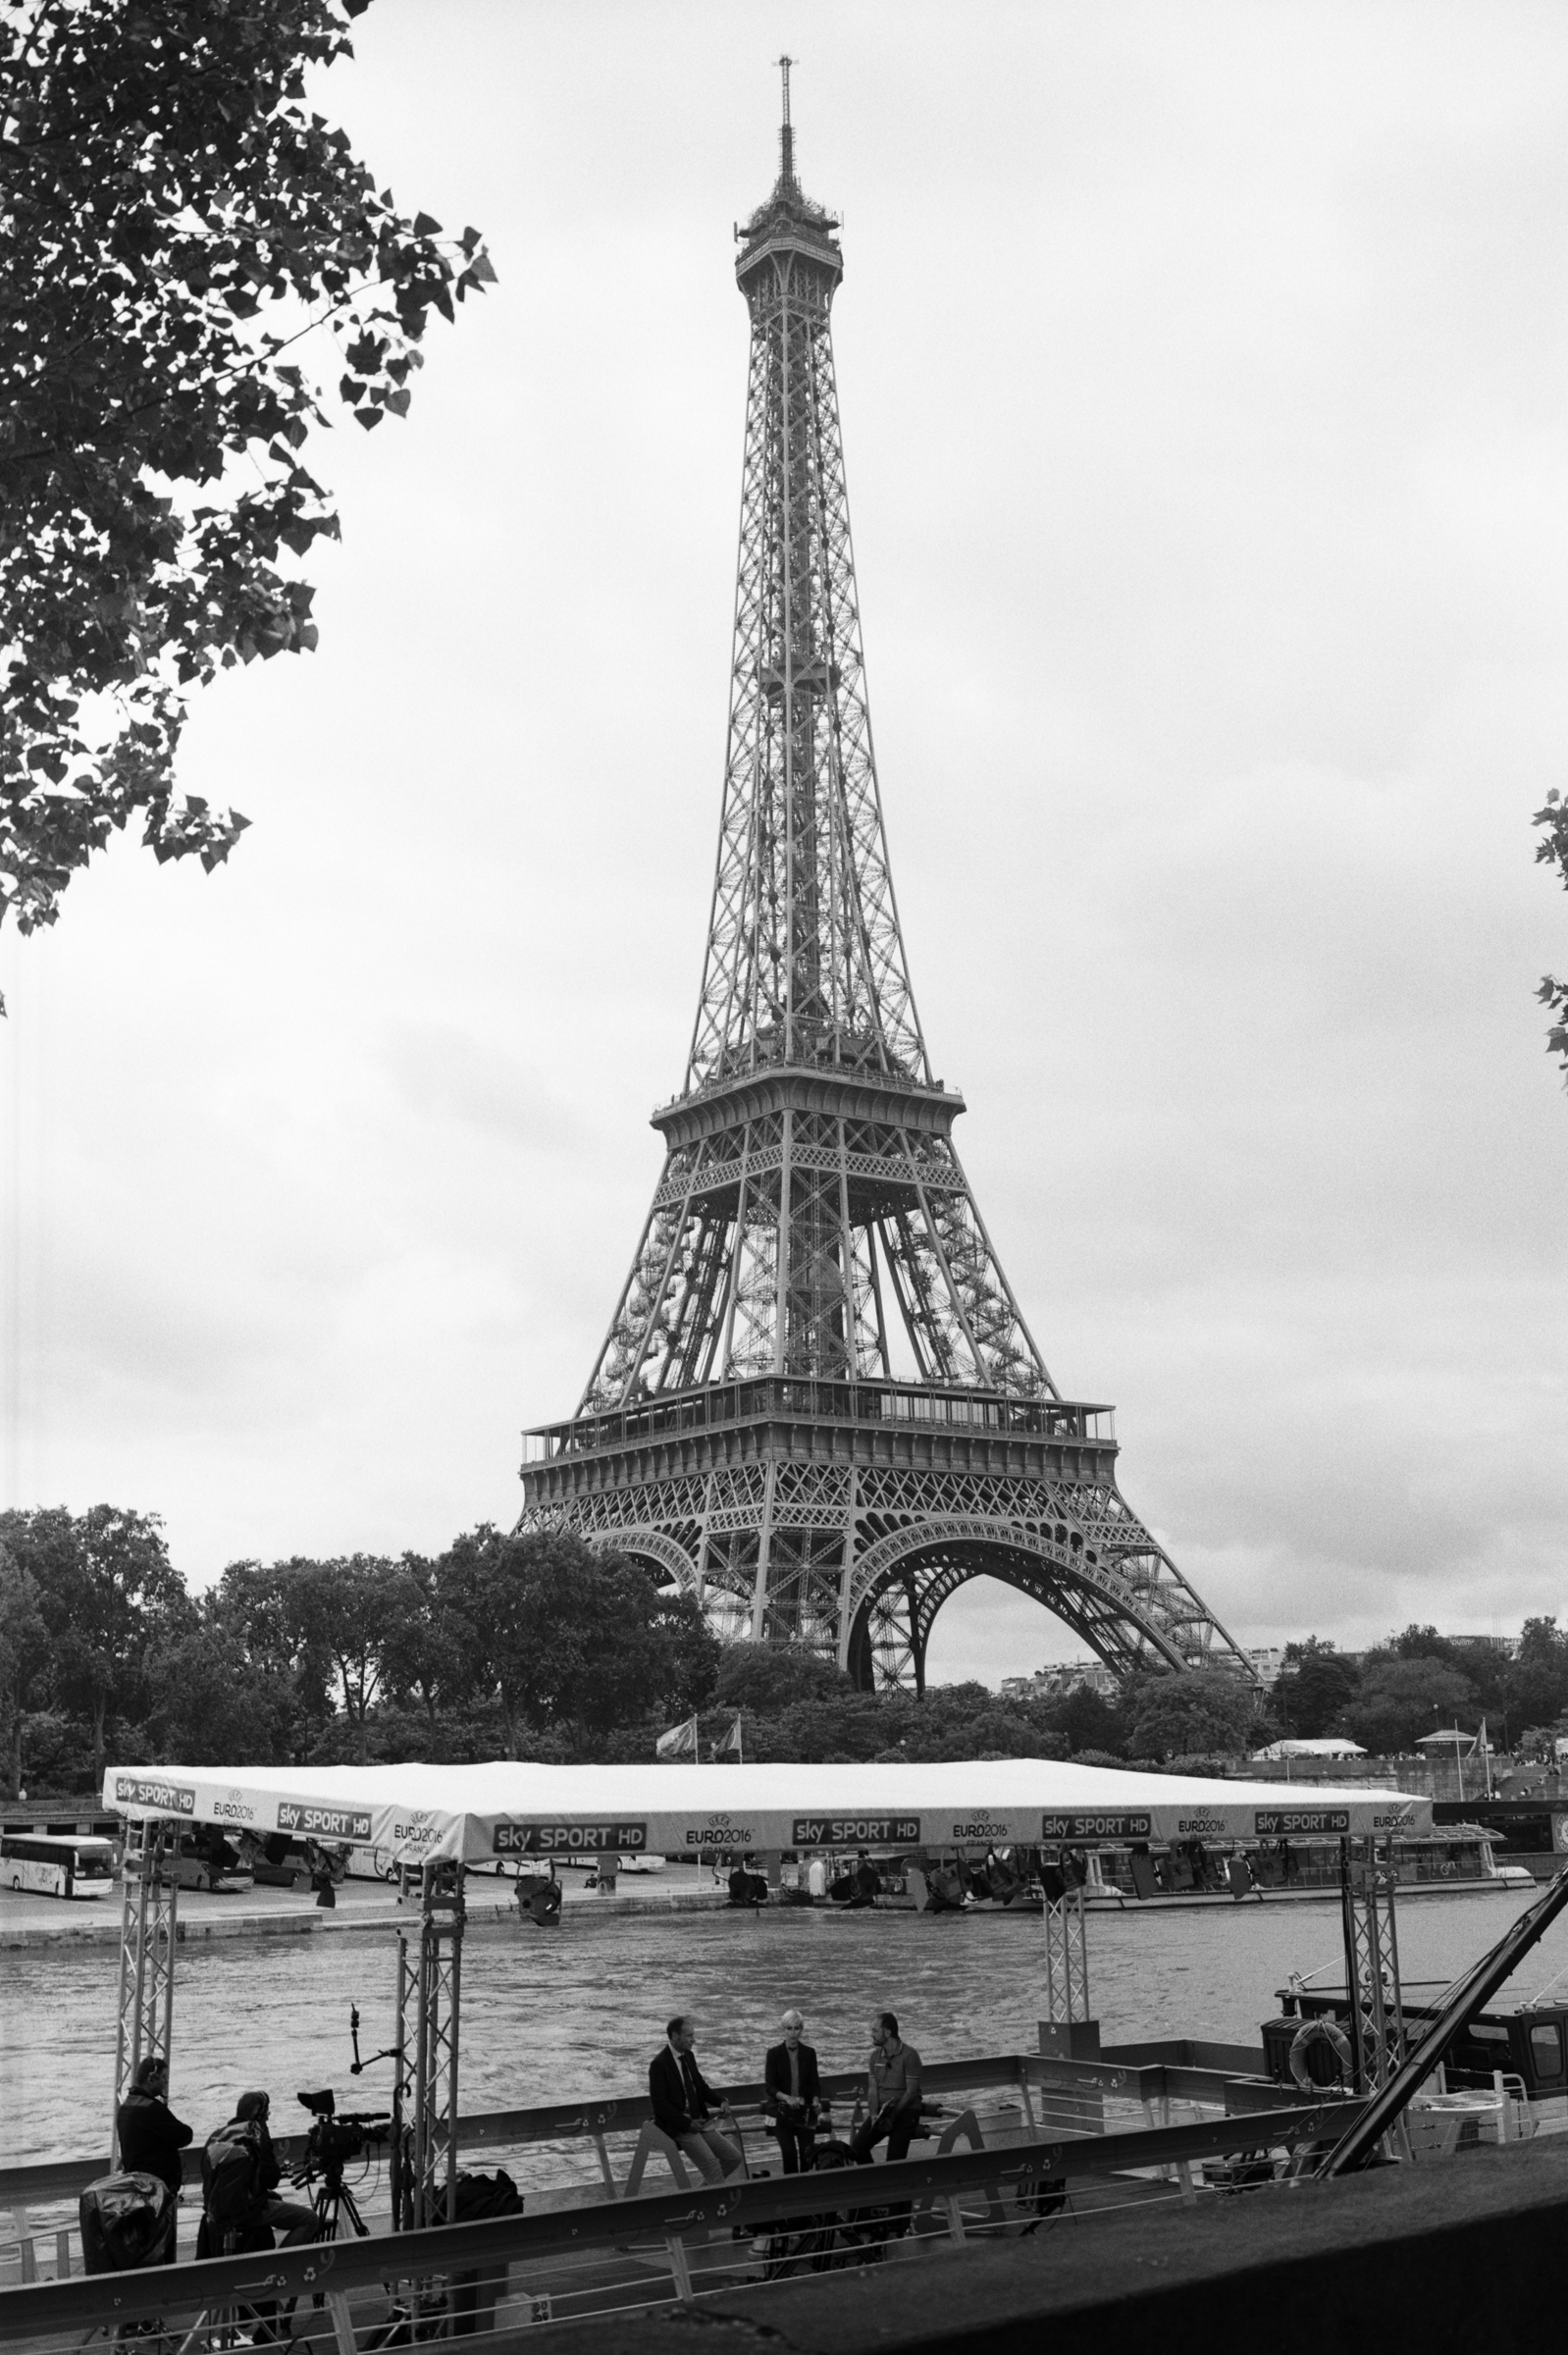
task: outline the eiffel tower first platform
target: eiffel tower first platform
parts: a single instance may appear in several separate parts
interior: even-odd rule
[[[940,1605],[966,1581],[989,1575],[1036,1597],[1113,1666],[1251,1666],[1118,1492],[1112,1411],[1062,1397],[1046,1369],[993,1249],[951,1137],[964,1099],[932,1074],[909,978],[885,844],[866,695],[830,329],[842,262],[834,219],[801,192],[785,74],[781,167],[773,192],[740,232],[737,278],[751,314],[751,347],[727,765],[707,953],[684,1088],[653,1117],[667,1156],[627,1282],[575,1416],[528,1436],[522,1528],[567,1528],[642,1561],[662,1585],[697,1594],[718,1633],[802,1646],[842,1663],[862,1686],[922,1682],[927,1640]]]

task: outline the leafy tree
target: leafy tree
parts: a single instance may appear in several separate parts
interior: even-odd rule
[[[1131,1722],[1130,1746],[1134,1755],[1158,1759],[1198,1754],[1237,1754],[1247,1748],[1249,1734],[1258,1713],[1256,1694],[1250,1685],[1219,1669],[1205,1668],[1166,1674],[1139,1681],[1130,1697]]]
[[[1542,831],[1542,839],[1537,844],[1536,862],[1555,865],[1564,888],[1568,888],[1568,803],[1555,788],[1548,790],[1543,808],[1535,814],[1534,824]],[[1568,1081],[1568,982],[1547,973],[1539,984],[1538,997],[1547,1009],[1551,1020],[1547,1034],[1548,1051],[1559,1059]]]
[[[746,1745],[748,1758],[816,1762],[884,1760],[899,1763],[966,1758],[1067,1754],[1068,1741],[1039,1707],[1003,1701],[978,1683],[929,1688],[922,1699],[901,1689],[862,1693],[826,1663],[814,1663],[822,1674],[814,1674],[803,1655],[784,1655],[786,1667],[777,1684],[785,1705],[770,1712],[764,1704],[747,1716]],[[755,1689],[765,1694],[774,1676],[767,1662],[781,1658],[758,1648]],[[752,1648],[736,1646],[726,1656],[720,1682],[721,1696],[738,1653]],[[722,1732],[726,1719],[717,1711],[703,1733]]]
[[[365,428],[406,411],[428,318],[495,278],[476,232],[449,240],[425,213],[408,220],[353,155],[347,137],[305,105],[302,75],[351,54],[346,26],[361,0],[5,0],[0,15],[6,272],[0,298],[0,643],[9,659],[0,741],[0,919],[12,909],[24,933],[54,919],[67,882],[134,814],[159,861],[196,854],[208,868],[228,856],[246,819],[176,793],[174,765],[187,688],[237,662],[314,647],[311,587],[280,566],[281,550],[299,559],[339,519],[299,456],[329,395],[301,361],[313,326],[330,326],[342,367],[336,392]]]
[[[848,1694],[797,1701],[779,1714],[748,1727],[748,1755],[762,1760],[812,1762],[867,1761],[890,1747],[899,1748],[906,1758],[915,1754],[897,1738],[904,1730],[904,1713],[888,1704],[891,1698],[853,1690]]]
[[[170,1563],[158,1517],[101,1504],[75,1518],[63,1507],[0,1514],[0,1541],[37,1583],[40,1608],[49,1634],[54,1689],[69,1707],[80,1707],[90,1719],[93,1782],[100,1787],[104,1776],[106,1728],[112,1709],[139,1713],[147,1652],[170,1621],[189,1608],[182,1578]]]
[[[41,1591],[30,1572],[19,1564],[7,1547],[0,1544],[0,1746],[7,1797],[16,1798],[23,1787],[24,1727],[30,1694],[48,1658],[49,1637],[41,1606]]]
[[[1504,1696],[1509,1721],[1515,1730],[1521,1732],[1528,1726],[1549,1726],[1568,1709],[1568,1634],[1558,1628],[1555,1617],[1535,1617],[1524,1621],[1519,1651],[1506,1670]]]
[[[151,1653],[147,1666],[151,1704],[143,1732],[144,1743],[157,1762],[204,1765],[287,1763],[290,1714],[287,1699],[275,1684],[257,1674],[240,1639],[224,1621],[216,1596],[206,1596],[183,1623],[170,1626]]]
[[[303,1612],[299,1580],[283,1576],[280,1566],[267,1567],[252,1561],[238,1561],[226,1567],[213,1598],[218,1622],[241,1651],[251,1683],[265,1701],[268,1722],[280,1729],[275,1740],[288,1762],[303,1762],[325,1737],[334,1715],[332,1661],[313,1616]]]
[[[1048,1730],[1062,1735],[1072,1754],[1091,1750],[1112,1753],[1119,1752],[1126,1735],[1122,1710],[1102,1694],[1087,1685],[1080,1685],[1062,1697],[1043,1704],[1043,1713]]]
[[[1368,1752],[1386,1755],[1410,1750],[1421,1737],[1447,1723],[1462,1722],[1473,1729],[1476,1720],[1475,1690],[1468,1678],[1438,1656],[1406,1657],[1391,1653],[1371,1656],[1364,1662],[1360,1688],[1343,1713],[1347,1730]]]
[[[1473,1690],[1473,1706],[1499,1715],[1506,1710],[1509,1662],[1503,1648],[1481,1639],[1443,1637],[1433,1625],[1411,1624],[1386,1644],[1366,1654],[1366,1665],[1374,1666],[1388,1657],[1439,1660],[1467,1680]]]
[[[1385,1646],[1376,1648],[1369,1657],[1377,1661],[1389,1654],[1402,1659],[1436,1659],[1457,1669],[1460,1665],[1460,1648],[1451,1640],[1440,1635],[1434,1625],[1411,1623]]]
[[[389,1679],[387,1632],[410,1606],[409,1575],[389,1558],[357,1554],[318,1561],[298,1557],[279,1566],[275,1572],[310,1652],[329,1660],[334,1693],[340,1705],[355,1755],[362,1761],[368,1756],[368,1719]]]
[[[440,1721],[470,1694],[474,1681],[475,1630],[455,1601],[450,1582],[430,1559],[405,1552],[399,1564],[400,1577],[392,1591],[381,1639],[388,1691],[401,1701],[413,1701],[424,1713],[426,1731],[433,1747],[439,1739]]]
[[[714,1690],[714,1706],[731,1710],[742,1708],[763,1715],[776,1715],[798,1702],[845,1698],[857,1690],[849,1676],[834,1662],[796,1646],[776,1648],[741,1640],[724,1646]]]
[[[1286,1738],[1313,1739],[1337,1728],[1342,1712],[1358,1689],[1359,1675],[1355,1666],[1336,1652],[1333,1647],[1312,1636],[1305,1643],[1286,1646],[1285,1666],[1273,1691],[1273,1708]]]
[[[320,1560],[298,1556],[269,1566],[234,1565],[226,1575],[218,1596],[218,1623],[241,1645],[261,1674],[272,1678],[278,1689],[266,1696],[263,1720],[274,1727],[293,1722],[295,1743],[303,1740],[311,1756],[345,1754],[363,1761],[370,1755],[371,1723],[378,1705],[393,1687],[397,1644],[407,1646],[425,1600],[417,1576],[406,1563],[359,1553]]]
[[[567,1532],[503,1535],[487,1525],[456,1544],[443,1563],[454,1601],[480,1637],[483,1666],[498,1695],[507,1747],[515,1753],[522,1731],[569,1726],[590,1743],[649,1714],[686,1714],[711,1698],[721,1651],[693,1598],[662,1595],[644,1571],[622,1556],[602,1553]]]

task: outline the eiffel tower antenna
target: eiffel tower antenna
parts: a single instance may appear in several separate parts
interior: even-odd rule
[[[777,62],[780,69],[782,81],[782,116],[780,135],[780,166],[779,184],[780,188],[797,186],[794,164],[793,131],[790,109],[790,70],[796,61],[785,54]]]
[[[1113,1665],[1251,1665],[1119,1493],[1112,1410],[1063,1397],[1036,1347],[979,1214],[951,1137],[964,1098],[932,1073],[910,980],[887,852],[869,716],[829,324],[843,266],[834,218],[800,189],[784,57],[779,180],[741,231],[736,276],[750,312],[751,343],[727,756],[706,950],[683,1090],[653,1116],[667,1155],[634,1262],[574,1417],[528,1436],[522,1527],[563,1527],[640,1559],[660,1582],[696,1595],[720,1633],[803,1646],[844,1664],[861,1684],[923,1683],[926,1644],[938,1608],[967,1580],[988,1574],[1035,1596]]]

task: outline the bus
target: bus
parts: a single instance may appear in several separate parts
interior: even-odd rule
[[[106,1838],[26,1834],[7,1831],[0,1834],[0,1884],[16,1892],[84,1899],[109,1897],[113,1890],[113,1848]]]

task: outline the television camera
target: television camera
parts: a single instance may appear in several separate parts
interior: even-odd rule
[[[334,2089],[327,2088],[316,2091],[298,2091],[296,2098],[301,2105],[313,2114],[314,2122],[307,2135],[302,2172],[308,2181],[324,2175],[329,2184],[340,2184],[343,2166],[363,2153],[368,2142],[383,2140],[392,2127],[390,2114],[337,2113]]]

